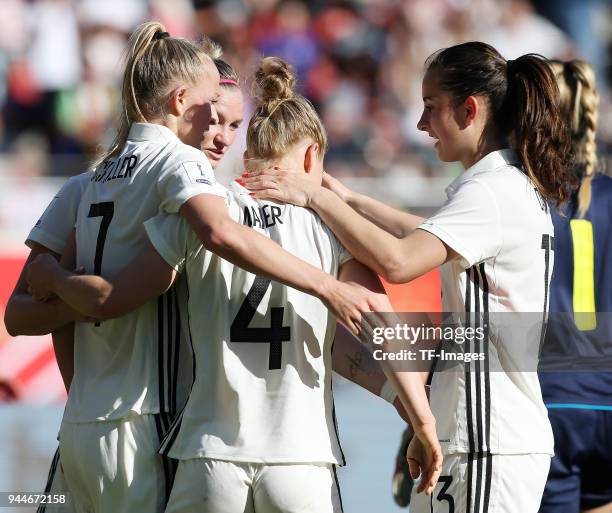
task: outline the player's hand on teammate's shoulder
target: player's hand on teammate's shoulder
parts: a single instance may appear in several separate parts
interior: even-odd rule
[[[352,192],[350,189],[343,184],[336,178],[324,171],[322,181],[322,186],[332,191],[346,203],[350,200]]]
[[[244,174],[242,178],[246,187],[252,192],[252,196],[259,199],[265,199],[288,203],[304,207],[310,207],[312,196],[322,187],[306,173],[301,169],[282,168],[278,166],[254,171],[249,171]]]
[[[420,478],[416,492],[419,493],[424,491],[427,495],[431,495],[440,476],[443,458],[441,448],[438,439],[435,424],[425,424],[415,429],[415,435],[408,446],[407,453],[410,474],[413,479]]]
[[[61,268],[56,258],[48,253],[43,253],[36,256],[28,266],[27,269],[26,279],[28,284],[28,290],[34,299],[41,300],[45,300],[52,296],[53,292],[53,280],[56,274]]]
[[[352,282],[343,282],[336,280],[332,280],[322,293],[325,302],[328,307],[336,316],[338,321],[345,325],[354,335],[359,336],[362,329],[362,314],[375,311],[384,311],[388,304],[388,298],[383,294],[373,292],[359,284]]]

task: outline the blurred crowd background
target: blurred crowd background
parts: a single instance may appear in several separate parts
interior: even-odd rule
[[[531,51],[562,60],[577,57],[590,61],[597,70],[601,95],[599,145],[602,163],[612,157],[612,0],[354,0],[350,1],[248,0],[0,0],[0,253],[0,316],[23,264],[26,235],[67,176],[86,170],[97,152],[112,140],[119,102],[122,55],[130,31],[143,20],[161,20],[172,35],[195,39],[204,33],[223,45],[226,59],[240,72],[246,95],[250,90],[250,79],[261,56],[277,55],[295,65],[301,91],[314,102],[329,132],[330,146],[325,168],[355,187],[401,207],[420,207],[424,216],[445,199],[444,188],[461,169],[457,164],[443,165],[437,161],[431,138],[415,129],[422,108],[421,83],[425,60],[434,50],[468,40],[483,40],[493,45],[509,60]],[[65,396],[49,337],[9,337],[0,319],[0,434],[8,450],[0,452],[0,490],[42,490],[52,452]],[[396,511],[389,489],[396,444],[403,425],[390,407],[345,383],[334,386],[345,447],[352,463],[340,473],[348,512]],[[437,277],[430,277],[416,285],[411,296],[403,288],[400,295],[418,311],[432,310],[418,301],[440,296]],[[224,160],[220,174],[226,180],[240,171],[246,121],[233,148]],[[362,444],[376,436],[377,444]],[[366,401],[369,415],[363,414]]]
[[[249,79],[262,55],[277,55],[293,63],[299,75],[301,91],[314,102],[328,129],[331,143],[326,166],[335,175],[357,177],[438,177],[458,172],[452,166],[440,167],[428,136],[415,130],[422,106],[420,89],[424,61],[434,50],[466,40],[488,41],[510,60],[530,51],[554,58],[582,57],[596,65],[602,92],[600,150],[605,157],[612,149],[611,67],[612,37],[612,3],[608,0],[358,0],[347,1],[234,0],[1,0],[0,19],[0,125],[0,173],[21,176],[68,176],[85,170],[97,150],[112,138],[118,103],[118,90],[124,45],[131,30],[145,19],[162,20],[172,35],[195,38],[204,33],[223,45],[226,59],[239,70],[248,93]]]

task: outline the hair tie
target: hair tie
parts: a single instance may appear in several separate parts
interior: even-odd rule
[[[513,65],[515,62],[515,60],[508,60],[506,61],[507,69],[507,77],[509,78],[511,74],[511,72]]]
[[[230,79],[221,79],[219,83],[221,85],[225,84],[232,85],[239,87],[239,85],[237,81]]]
[[[170,37],[170,35],[168,32],[164,31],[160,32],[156,32],[154,36],[153,35],[153,40],[155,41]]]

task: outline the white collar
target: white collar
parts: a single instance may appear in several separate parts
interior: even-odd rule
[[[233,192],[238,194],[245,195],[250,195],[250,190],[239,184],[238,180],[233,180],[229,185],[228,189]]]
[[[458,176],[445,190],[449,199],[454,195],[461,184],[475,176],[483,173],[493,171],[502,167],[508,166],[521,167],[520,160],[516,152],[511,149],[504,149],[491,152],[488,154]]]
[[[157,124],[136,122],[131,125],[128,136],[128,140],[139,141],[148,141],[171,142],[177,141],[178,137],[167,127]]]

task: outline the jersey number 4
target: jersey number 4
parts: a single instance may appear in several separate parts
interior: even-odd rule
[[[291,328],[283,325],[284,307],[271,307],[271,322],[269,328],[249,327],[250,323],[255,315],[257,308],[263,299],[271,283],[271,280],[257,276],[238,312],[231,326],[230,333],[231,342],[246,343],[270,343],[269,364],[269,369],[280,369],[282,360],[282,342],[291,341]]]

